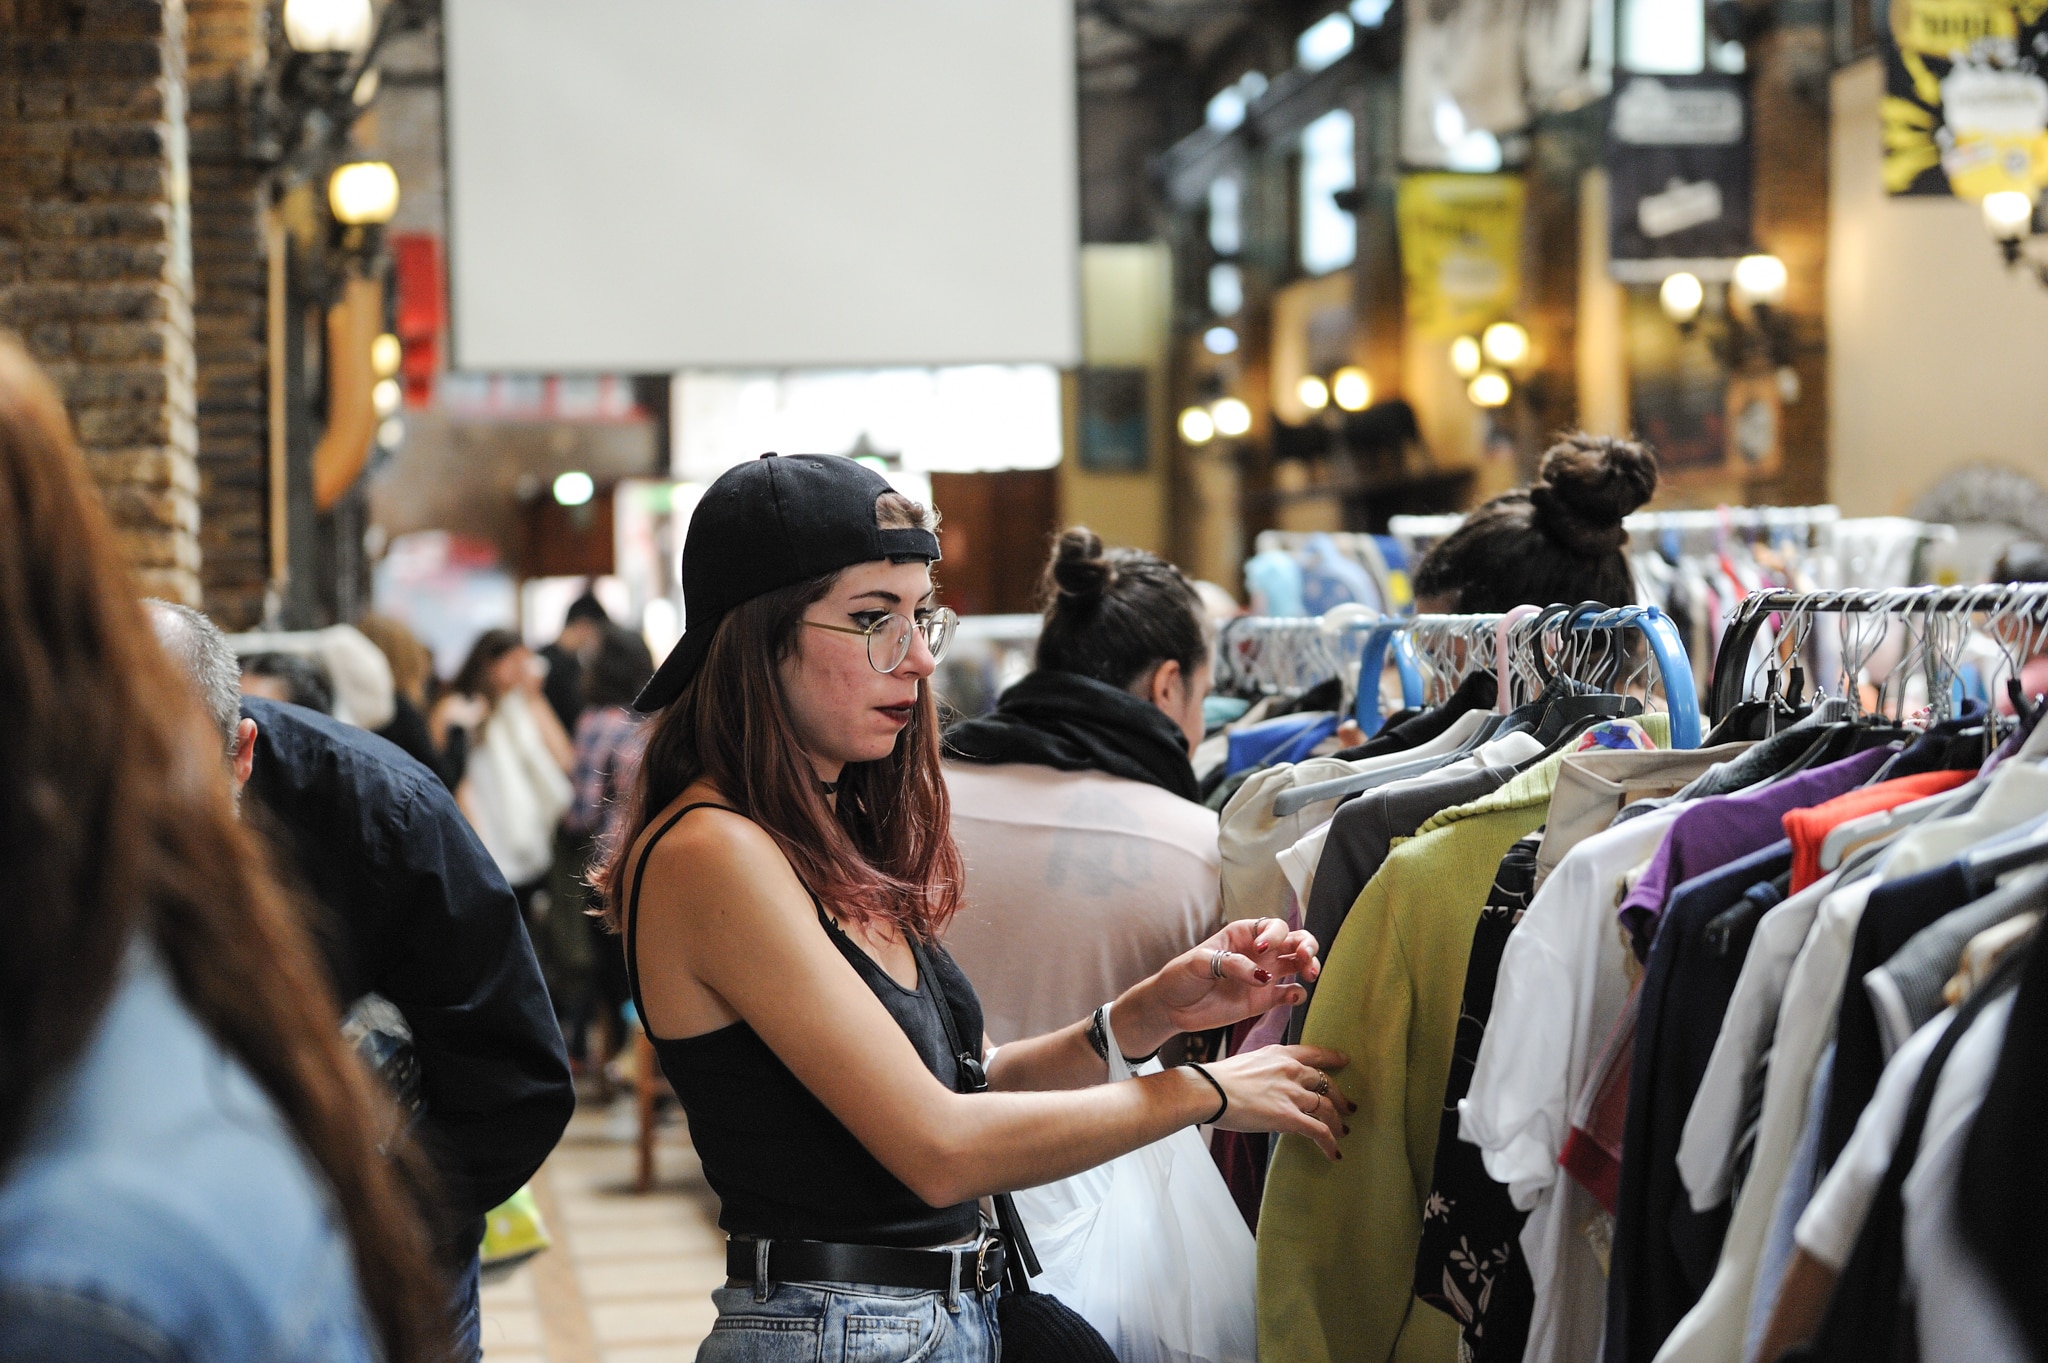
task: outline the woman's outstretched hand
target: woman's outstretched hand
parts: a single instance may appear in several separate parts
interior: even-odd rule
[[[1225,1130],[1295,1133],[1314,1141],[1330,1159],[1342,1159],[1337,1142],[1349,1132],[1348,1119],[1358,1108],[1333,1082],[1332,1074],[1347,1065],[1346,1055],[1319,1047],[1275,1045],[1231,1057],[1204,1067],[1224,1089],[1229,1105],[1216,1126]]]
[[[1278,1005],[1302,1003],[1307,994],[1298,981],[1315,981],[1320,971],[1316,938],[1303,930],[1290,931],[1283,919],[1267,918],[1232,922],[1207,941],[1178,957],[1130,993],[1143,996],[1143,1007],[1156,1014],[1167,1035],[1199,1032],[1235,1024],[1244,1018],[1262,1015]],[[1134,998],[1119,1003],[1115,1016],[1121,1017]],[[1117,1027],[1120,1037],[1125,1029],[1119,1020]]]

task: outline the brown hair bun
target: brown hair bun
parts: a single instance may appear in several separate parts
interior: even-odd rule
[[[1095,533],[1083,526],[1066,529],[1058,538],[1047,572],[1048,595],[1072,599],[1075,604],[1085,605],[1099,600],[1116,579],[1116,565],[1105,555],[1103,542]]]
[[[1632,441],[1580,433],[1567,436],[1547,452],[1529,494],[1542,533],[1569,553],[1589,558],[1618,551],[1628,542],[1623,519],[1650,500],[1658,484],[1657,459],[1647,446]]]

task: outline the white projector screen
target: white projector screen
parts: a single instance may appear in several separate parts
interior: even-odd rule
[[[1079,362],[1078,225],[1073,0],[445,0],[451,326],[455,365],[469,370],[665,373],[681,369]]]

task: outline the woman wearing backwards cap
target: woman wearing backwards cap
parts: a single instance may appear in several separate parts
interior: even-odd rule
[[[936,940],[962,897],[929,680],[956,620],[934,604],[930,567],[941,555],[930,515],[859,463],[831,456],[765,457],[728,471],[707,490],[689,526],[682,566],[688,630],[636,703],[655,718],[624,832],[603,877],[608,910],[624,933],[635,1002],[681,1102],[729,1238],[728,1279],[702,1362],[840,1355],[956,1363],[995,1357],[995,1295],[978,1198],[1066,1177],[1197,1123],[1306,1135],[1334,1158],[1351,1104],[1329,1082],[1343,1055],[1287,1046],[1107,1084],[1106,1045],[1144,1057],[1173,1035],[1225,1026],[1301,996],[1287,975],[1316,976],[1316,942],[1275,919],[1232,924],[1087,1019],[988,1054],[988,1093],[971,1093],[949,1032],[978,1054],[984,1038],[975,992]]]

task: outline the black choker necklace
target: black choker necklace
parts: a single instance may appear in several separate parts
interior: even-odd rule
[[[821,780],[818,783],[822,793],[827,796],[834,796],[838,793],[839,787],[839,782],[828,782]]]

